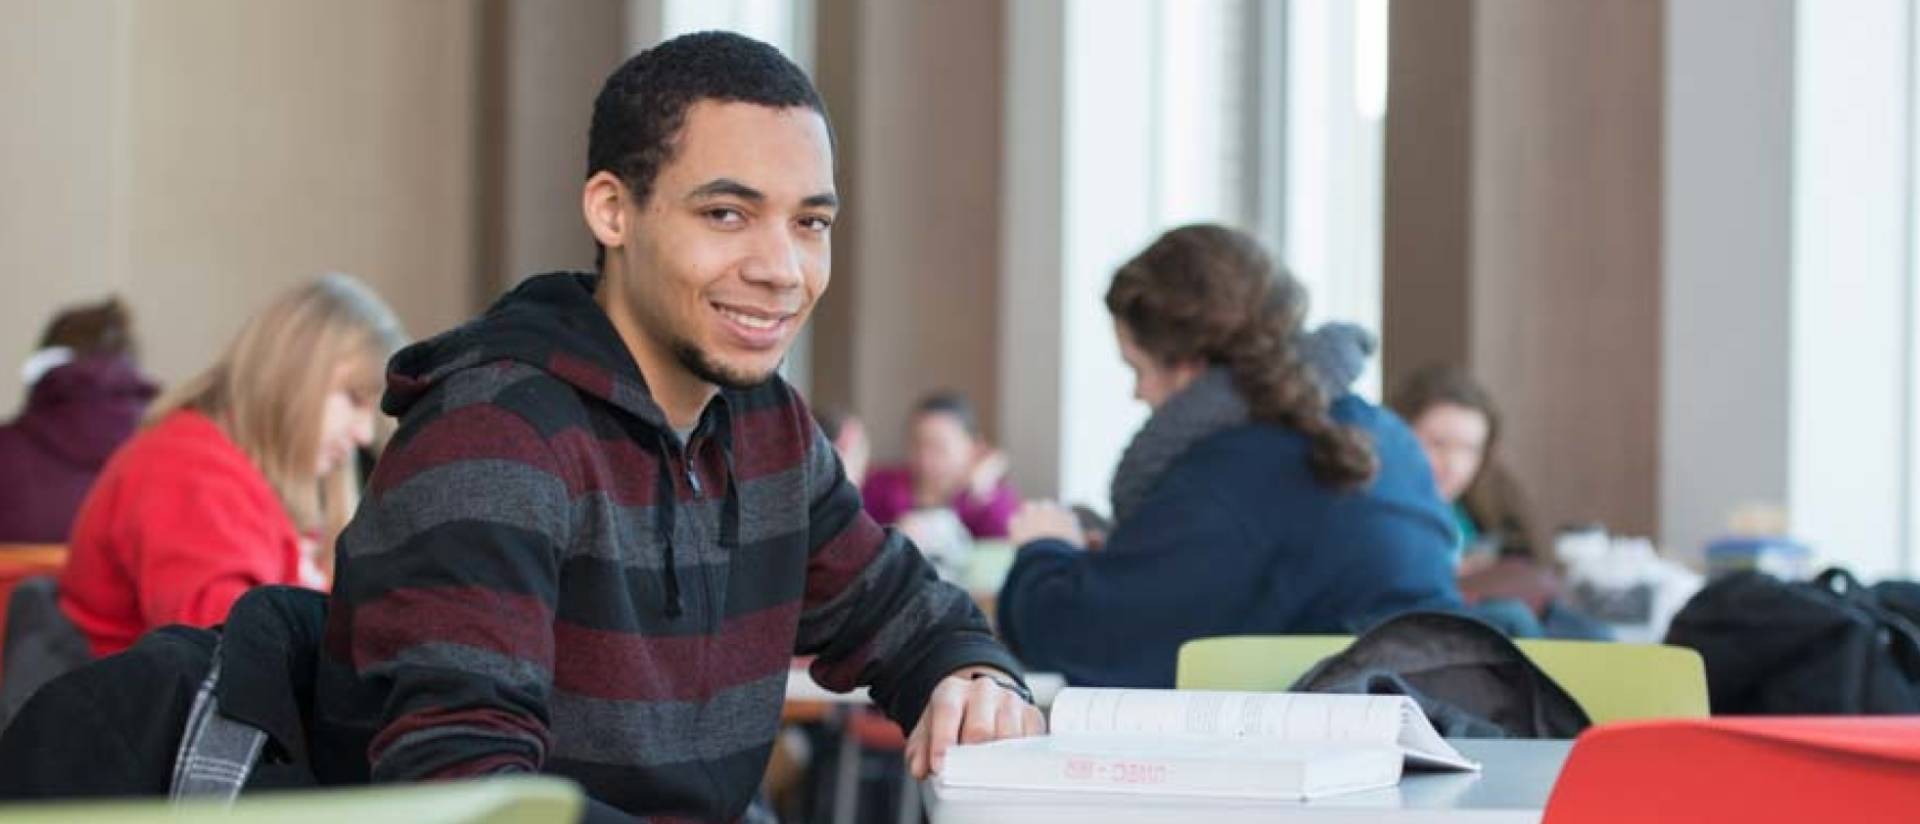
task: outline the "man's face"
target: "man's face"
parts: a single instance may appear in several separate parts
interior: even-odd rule
[[[644,331],[684,369],[708,384],[739,388],[759,384],[773,375],[830,279],[830,227],[837,212],[830,141],[822,115],[808,107],[774,108],[749,103],[702,101],[689,106],[670,161],[659,170],[646,203],[631,206],[629,241],[608,253],[621,255],[627,274],[623,296]]]

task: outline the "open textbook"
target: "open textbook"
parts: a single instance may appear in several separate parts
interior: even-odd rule
[[[1479,768],[1440,737],[1411,699],[1401,696],[1068,688],[1054,698],[1049,735],[950,749],[938,780],[944,787],[1036,791],[1093,791],[1107,793],[1303,799],[1396,785],[1404,764],[1432,769],[1475,770]]]

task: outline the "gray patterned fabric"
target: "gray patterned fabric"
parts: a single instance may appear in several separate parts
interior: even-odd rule
[[[219,715],[216,691],[221,671],[221,658],[216,649],[211,668],[193,701],[176,759],[170,797],[173,801],[194,800],[215,800],[232,803],[239,794],[263,748],[267,737],[264,731]]]
[[[1127,447],[1114,474],[1111,489],[1112,521],[1120,524],[1139,505],[1160,475],[1194,444],[1215,433],[1247,423],[1249,409],[1233,385],[1229,371],[1216,365],[1157,409]],[[1378,347],[1373,334],[1352,323],[1329,322],[1296,340],[1298,354],[1310,367],[1330,401],[1348,392]]]

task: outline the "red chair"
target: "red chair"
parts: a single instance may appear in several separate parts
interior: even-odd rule
[[[1684,822],[1688,824],[1836,821],[1867,824],[1920,821],[1920,716],[1754,717],[1626,722],[1593,727],[1577,740],[1547,803],[1544,824],[1594,824],[1620,822]]]

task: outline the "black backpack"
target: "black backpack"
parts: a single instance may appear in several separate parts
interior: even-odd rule
[[[1717,714],[1899,714],[1920,712],[1920,632],[1911,613],[1911,584],[1885,584],[1868,590],[1846,571],[1830,569],[1808,582],[1788,582],[1755,572],[1737,572],[1713,581],[1689,601],[1671,623],[1666,642],[1693,648],[1705,658],[1712,712]]]

